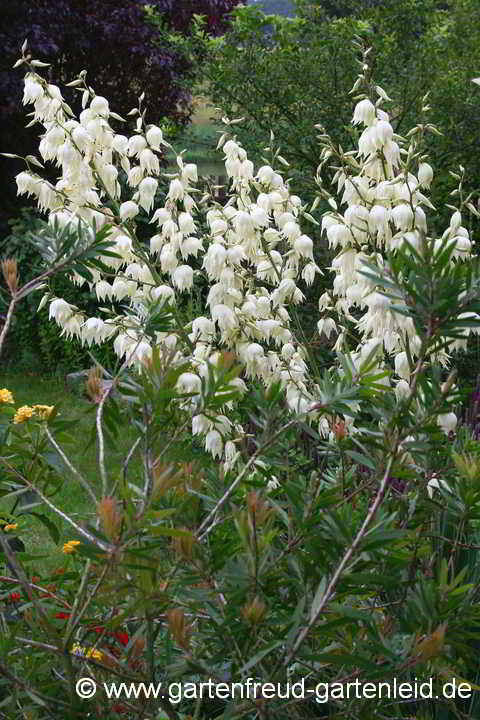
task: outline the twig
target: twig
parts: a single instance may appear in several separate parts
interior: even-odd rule
[[[3,344],[10,326],[13,315],[14,308],[17,300],[17,294],[12,296],[8,309],[6,318],[5,323],[0,334],[0,356],[2,352]]]
[[[32,695],[42,701],[41,704],[49,715],[56,720],[59,715],[54,715],[48,706],[48,703],[52,703],[65,708],[69,707],[67,703],[51,696],[43,695],[27,685],[28,684],[12,673],[4,664],[0,662],[0,674],[7,678],[27,692],[31,697]]]
[[[108,389],[105,390],[98,406],[96,417],[96,425],[98,441],[98,462],[102,484],[102,497],[105,497],[107,490],[107,476],[105,466],[105,452],[102,422],[103,412],[105,403],[113,389],[114,385],[114,380]]]
[[[316,623],[328,603],[334,596],[336,586],[343,572],[363,538],[375,516],[378,509],[384,497],[388,484],[388,480],[393,463],[394,457],[396,453],[392,453],[387,464],[381,483],[374,501],[371,506],[362,524],[353,541],[345,553],[333,575],[326,589],[318,606],[312,615],[309,622],[299,633],[283,663],[286,668],[289,665],[292,659],[296,654],[312,628]]]
[[[53,436],[50,431],[48,427],[46,429],[46,433],[51,443],[64,462],[68,468],[75,476],[79,481],[84,489],[88,493],[95,504],[97,503],[97,499],[93,490],[90,484],[87,479],[83,477],[81,473],[75,468],[61,448],[58,444]]]
[[[126,481],[127,469],[133,455],[141,441],[143,437],[139,436],[135,441],[129,451],[127,455],[123,464],[123,476],[124,482]]]
[[[79,525],[53,503],[36,487],[24,476],[20,473],[1,456],[0,460],[15,474],[22,479],[23,482],[40,497],[45,504],[49,507],[60,517],[74,528],[76,532],[98,548],[105,552],[110,553],[113,548],[109,545],[107,545]]]
[[[214,520],[219,509],[223,506],[235,489],[243,479],[247,472],[262,452],[274,442],[278,437],[289,429],[293,425],[297,423],[302,416],[320,409],[324,409],[324,404],[318,403],[304,413],[300,414],[285,424],[270,437],[261,447],[256,450],[232,484],[228,488],[198,529],[197,538],[200,543],[211,531],[216,523]]]
[[[70,604],[61,598],[50,592],[48,589],[31,582],[27,582],[29,587],[45,593],[51,598],[52,598],[65,607],[69,610],[71,609]],[[18,578],[12,578],[8,576],[0,576],[0,582],[9,582],[15,584],[22,583]]]

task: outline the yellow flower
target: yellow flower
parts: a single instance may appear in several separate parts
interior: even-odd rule
[[[38,415],[40,419],[44,420],[48,419],[52,412],[54,408],[54,406],[42,405],[34,405],[33,408],[34,410]]]
[[[80,541],[72,540],[65,543],[64,543],[62,552],[65,554],[71,554],[75,552],[76,546],[81,545]]]
[[[5,525],[3,529],[6,533],[7,532],[11,530],[16,530],[18,525],[16,524],[18,523],[10,523],[6,525]]]
[[[97,650],[94,648],[88,648],[86,653],[86,657],[88,658],[92,658],[96,660],[101,661],[103,657],[103,655],[101,651]]]
[[[103,653],[95,648],[86,648],[78,644],[74,644],[72,647],[70,652],[78,657],[82,657],[91,658],[100,661],[103,659]]]
[[[12,392],[5,388],[1,388],[3,389],[0,389],[0,403],[12,403],[14,402]]]
[[[13,419],[14,424],[22,423],[32,417],[35,412],[34,408],[29,406],[22,406],[17,410]]]

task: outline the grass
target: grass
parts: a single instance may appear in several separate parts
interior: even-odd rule
[[[208,98],[198,95],[194,100],[195,109],[192,118],[191,123],[178,137],[173,140],[173,144],[179,152],[184,149],[188,150],[183,156],[185,162],[193,162],[197,164],[200,175],[207,175],[220,176],[225,175],[225,168],[221,158],[221,153],[215,150],[219,136],[219,130],[222,131],[219,121],[218,113],[210,105]],[[172,166],[176,166],[175,158],[172,154],[171,158]]]
[[[8,388],[13,394],[16,407],[37,404],[56,405],[63,420],[76,420],[74,431],[62,438],[61,446],[72,463],[89,481],[95,490],[99,490],[98,470],[96,458],[96,443],[91,441],[91,429],[94,422],[96,406],[86,398],[69,390],[62,379],[55,377],[43,377],[33,372],[16,373],[0,371],[0,387]],[[75,531],[52,510],[42,504],[32,509],[54,522],[61,533],[57,545],[52,539],[45,525],[35,516],[27,514],[19,516],[17,534],[25,544],[26,552],[24,559],[35,558],[35,575],[49,574],[54,568],[64,564],[68,557],[62,553],[63,542],[76,538]],[[80,525],[94,521],[96,508],[92,506],[92,501],[72,473],[66,471],[64,480],[59,490],[50,499]],[[107,466],[110,484],[120,470],[124,458],[135,437],[128,427],[121,431],[116,447],[107,446]],[[12,498],[0,500],[0,512],[11,513],[14,503]],[[139,469],[133,461],[132,471]]]

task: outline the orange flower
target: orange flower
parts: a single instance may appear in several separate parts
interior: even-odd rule
[[[65,554],[71,554],[75,552],[77,546],[81,544],[80,541],[72,540],[65,543],[64,543],[62,551]]]

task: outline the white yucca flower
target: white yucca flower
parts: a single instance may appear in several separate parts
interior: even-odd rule
[[[458,420],[454,412],[443,414],[437,415],[437,423],[444,433],[448,435],[450,432],[454,432],[456,428]]]
[[[112,146],[115,151],[121,155],[126,155],[128,151],[129,142],[126,136],[119,134],[115,134],[112,140]]]
[[[173,283],[177,289],[181,292],[192,289],[193,283],[193,270],[190,266],[186,265],[182,265],[175,269],[172,275],[172,279]]]
[[[410,206],[403,203],[398,205],[392,209],[391,214],[392,219],[397,227],[401,230],[406,230],[411,229],[413,221],[414,215]]]
[[[218,243],[214,243],[209,246],[208,250],[204,258],[203,266],[206,270],[209,277],[212,278],[218,278],[220,273],[224,266],[227,255],[227,252],[223,245]]]
[[[137,187],[140,183],[144,177],[144,173],[143,169],[139,166],[134,166],[129,169],[127,176],[127,180],[128,184],[132,187]]]
[[[26,194],[29,195],[34,193],[34,186],[39,180],[33,176],[29,172],[23,171],[17,174],[15,178],[17,186],[17,193],[20,195]]]
[[[301,256],[309,259],[313,259],[313,242],[309,236],[305,235],[300,235],[295,241],[293,246],[295,251]]]
[[[223,440],[221,434],[216,430],[210,430],[207,434],[205,440],[205,447],[206,451],[211,453],[213,457],[221,457],[223,450]]]
[[[182,173],[182,180],[187,186],[190,182],[194,183],[198,181],[198,176],[197,165],[193,163],[188,163],[183,166]]]
[[[152,209],[156,192],[158,187],[158,182],[155,178],[147,177],[140,181],[138,188],[139,204],[147,213]]]
[[[354,125],[362,123],[367,126],[369,126],[373,124],[376,118],[376,114],[375,107],[370,100],[366,98],[355,105],[354,113],[352,122]]]
[[[167,196],[174,202],[178,200],[182,200],[185,193],[185,189],[183,183],[178,179],[173,179],[170,183],[169,191]]]
[[[205,415],[201,414],[196,414],[192,419],[192,435],[202,435],[208,432],[211,427],[212,423]]]
[[[112,294],[112,287],[106,280],[101,280],[95,284],[95,291],[98,299],[102,301],[107,298],[111,298]]]
[[[139,134],[136,134],[129,138],[128,143],[128,155],[138,157],[141,151],[147,147],[147,142],[143,136]]]
[[[173,247],[169,242],[162,247],[160,254],[160,260],[162,272],[167,273],[171,272],[177,268],[179,264],[177,256],[175,251]]]
[[[179,377],[177,381],[176,386],[179,392],[184,393],[194,393],[198,394],[201,390],[201,386],[202,382],[200,377],[192,373],[188,372],[189,373],[182,373]]]
[[[131,364],[137,363],[139,364],[143,364],[147,363],[151,360],[153,351],[149,343],[145,341],[140,341],[142,342],[137,343],[131,352],[130,361]]]
[[[153,300],[159,300],[163,303],[168,303],[175,299],[175,294],[173,289],[169,286],[165,285],[161,285],[151,289],[150,293]]]
[[[138,214],[139,210],[138,206],[135,202],[131,201],[125,201],[120,206],[119,212],[121,220],[124,221],[133,218]]]
[[[163,142],[163,133],[161,129],[154,125],[149,127],[146,133],[146,139],[148,143],[153,149],[158,150]]]
[[[60,298],[56,298],[51,301],[49,308],[49,319],[54,319],[59,325],[63,325],[68,318],[73,314],[76,308],[68,303],[64,300]]]
[[[96,96],[91,100],[90,107],[92,112],[103,117],[108,118],[110,112],[109,108],[109,104],[107,99],[101,96]]]
[[[237,320],[235,314],[232,309],[227,306],[223,304],[217,304],[211,309],[212,318],[218,325],[222,331],[228,331],[234,329],[237,325]]]
[[[153,151],[148,148],[145,148],[139,152],[139,160],[140,166],[145,173],[158,175],[160,170],[159,160],[157,156]]]
[[[421,186],[425,188],[429,188],[433,178],[433,169],[428,163],[424,162],[419,165],[418,174],[418,179]]]
[[[90,346],[94,343],[100,343],[104,340],[105,324],[100,318],[88,318],[84,324],[82,325],[81,332],[82,343]]]

